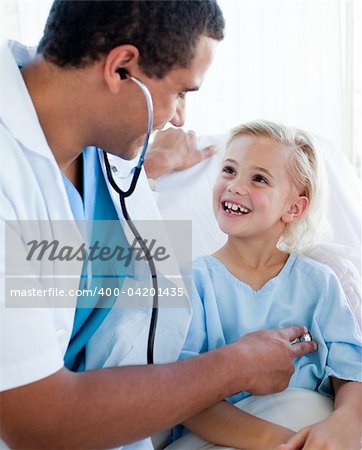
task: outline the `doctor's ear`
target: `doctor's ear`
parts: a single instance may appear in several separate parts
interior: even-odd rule
[[[126,79],[128,75],[129,75],[127,70],[124,68],[120,68],[115,71],[119,74],[119,75],[121,79],[122,80]]]
[[[104,68],[104,78],[111,92],[117,94],[122,88],[122,81],[128,78],[127,77],[128,73],[133,73],[132,68],[137,68],[138,66],[139,53],[137,48],[132,45],[123,45],[116,47],[109,52],[105,59]]]
[[[284,214],[283,215],[281,219],[285,224],[291,223],[298,219],[303,215],[306,210],[308,206],[309,202],[308,198],[305,196],[299,196],[295,201],[290,207],[288,211]]]

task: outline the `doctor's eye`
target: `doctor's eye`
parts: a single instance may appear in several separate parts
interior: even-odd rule
[[[222,173],[231,174],[229,175],[234,175],[236,174],[236,170],[231,166],[224,166],[222,169]]]
[[[263,176],[259,174],[253,176],[252,181],[254,181],[258,183],[267,184],[269,184],[268,179]]]

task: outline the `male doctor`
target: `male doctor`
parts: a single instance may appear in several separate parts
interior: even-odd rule
[[[54,1],[37,55],[16,43],[7,43],[0,52],[0,138],[1,168],[0,212],[3,240],[4,222],[10,220],[62,220],[123,219],[120,208],[112,199],[97,148],[125,159],[134,158],[144,138],[147,116],[143,96],[138,86],[127,77],[120,77],[119,69],[125,69],[129,75],[139,78],[149,89],[154,103],[154,129],[160,129],[168,123],[180,128],[184,122],[186,92],[198,90],[213,57],[217,43],[223,38],[224,23],[221,11],[214,0],[191,1]],[[293,359],[315,349],[314,343],[289,344],[305,332],[302,326],[248,334],[233,344],[185,362],[175,362],[186,332],[189,318],[175,318],[175,336],[168,334],[167,340],[175,343],[173,354],[167,341],[168,355],[164,364],[145,365],[143,359],[138,360],[139,365],[75,372],[81,365],[82,350],[94,331],[89,319],[92,314],[80,314],[77,308],[11,308],[5,306],[4,291],[5,258],[3,241],[0,247],[1,283],[1,416],[0,420],[1,438],[10,448],[109,448],[131,443],[133,448],[151,448],[150,440],[137,441],[176,424],[240,390],[263,394],[279,391],[285,388],[293,371]],[[149,172],[156,175],[173,167],[149,159]],[[75,334],[85,329],[89,331],[77,352],[72,347]],[[146,218],[149,214],[147,200],[142,206]],[[157,351],[161,356],[163,341],[159,338]]]

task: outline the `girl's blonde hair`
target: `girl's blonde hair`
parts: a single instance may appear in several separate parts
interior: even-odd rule
[[[306,253],[329,236],[329,225],[327,219],[327,184],[325,180],[325,170],[317,144],[311,135],[302,130],[285,126],[268,121],[255,121],[240,125],[232,130],[226,145],[227,149],[234,139],[242,135],[249,135],[257,137],[266,137],[277,143],[287,146],[290,151],[288,172],[290,176],[290,180],[300,194],[308,198],[309,204],[304,214],[297,220],[287,225],[286,230],[280,238],[277,246],[281,251],[301,253]]]

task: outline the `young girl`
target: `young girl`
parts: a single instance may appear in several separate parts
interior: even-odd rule
[[[195,434],[215,444],[251,450],[270,449],[289,440],[289,448],[359,450],[362,415],[361,408],[362,385],[361,338],[357,324],[335,275],[329,268],[301,254],[312,248],[318,239],[318,229],[323,224],[325,213],[322,191],[322,174],[317,151],[312,139],[307,133],[268,122],[256,122],[243,125],[233,130],[227,145],[227,150],[213,191],[213,204],[215,216],[222,231],[228,235],[228,242],[212,256],[198,258],[193,264],[193,295],[194,313],[188,336],[180,358],[184,359],[235,341],[244,334],[261,329],[277,328],[302,323],[309,329],[319,350],[295,360],[295,372],[290,382],[290,387],[312,390],[335,398],[333,413],[326,419],[295,434],[292,430],[250,415],[232,405],[249,396],[248,392],[242,392],[186,421],[185,426]]]

